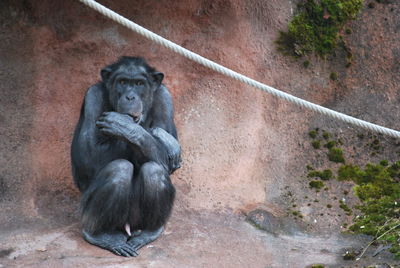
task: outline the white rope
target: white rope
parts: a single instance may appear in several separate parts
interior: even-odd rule
[[[227,68],[178,45],[152,32],[133,22],[92,0],[80,0],[81,2],[94,9],[100,13],[137,33],[173,51],[204,66],[249,85],[269,93],[277,97],[284,99],[297,105],[345,122],[370,130],[376,132],[385,134],[396,138],[400,138],[400,132],[389,128],[384,127],[340,113],[335,111],[299,98],[266,85]]]

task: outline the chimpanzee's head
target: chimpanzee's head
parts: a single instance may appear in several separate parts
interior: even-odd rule
[[[112,110],[121,113],[130,115],[136,123],[145,122],[147,115],[152,106],[154,93],[160,86],[164,76],[163,73],[157,71],[148,65],[144,59],[137,57],[131,57],[123,56],[116,62],[106,67],[101,70],[101,76],[106,89],[108,93],[108,97]]]

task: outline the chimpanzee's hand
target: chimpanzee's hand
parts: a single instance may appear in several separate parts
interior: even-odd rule
[[[102,133],[106,135],[113,136],[121,138],[125,138],[129,140],[135,140],[135,138],[138,134],[139,129],[143,129],[139,125],[135,123],[132,117],[128,115],[115,112],[104,112],[98,119],[96,125]]]
[[[153,129],[152,128],[151,132],[153,136],[154,137],[160,141],[165,147],[167,151],[168,154],[170,173],[181,167],[181,148],[179,143],[175,137],[174,137],[163,129],[157,127]]]

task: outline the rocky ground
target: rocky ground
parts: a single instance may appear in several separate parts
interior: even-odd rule
[[[318,263],[331,267],[358,267],[384,263],[396,265],[388,252],[371,257],[376,248],[371,247],[360,261],[345,261],[341,256],[348,250],[359,250],[367,245],[370,238],[343,235],[341,226],[350,220],[337,205],[328,210],[326,205],[336,198],[342,198],[343,187],[352,187],[331,181],[328,190],[317,193],[308,187],[306,165],[335,168],[334,164],[322,161],[323,155],[312,148],[308,132],[318,126],[343,139],[345,153],[350,161],[359,164],[382,159],[398,161],[398,142],[387,137],[379,136],[384,150],[375,156],[356,136],[364,131],[303,109],[215,73],[157,45],[112,22],[76,1],[54,1],[6,0],[0,2],[0,239],[0,267],[303,267]],[[171,178],[178,189],[175,209],[162,238],[141,250],[139,257],[132,259],[120,258],[86,243],[80,238],[78,211],[79,194],[73,185],[70,170],[69,147],[85,90],[99,79],[99,70],[122,55],[140,55],[165,74],[165,83],[170,89],[174,99],[176,121],[183,150],[183,167]],[[353,54],[353,64],[346,69],[343,53],[338,50],[335,56],[325,59],[310,57],[311,66],[304,68],[303,61],[285,57],[277,52],[275,43],[279,30],[285,30],[298,1],[215,0],[161,1],[121,1],[98,1],[145,27],[185,47],[246,75],[299,97],[345,113],[398,130],[400,68],[400,5],[395,1],[383,1],[372,8],[364,7],[358,19],[346,25],[353,30],[345,39]],[[292,217],[293,204],[304,218]],[[254,226],[256,221],[264,222],[265,232]],[[339,74],[336,82],[329,79],[331,71]],[[319,199],[318,203],[308,206],[310,198]],[[252,224],[245,218],[251,214]],[[349,201],[357,202],[350,194]]]

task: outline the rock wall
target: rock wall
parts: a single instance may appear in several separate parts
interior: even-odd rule
[[[51,1],[7,0],[0,3],[0,81],[0,132],[2,141],[0,145],[0,192],[1,212],[8,216],[0,220],[1,226],[13,228],[26,222],[30,224],[37,219],[46,222],[63,224],[77,221],[77,207],[79,195],[72,182],[70,167],[69,149],[74,128],[78,118],[82,99],[88,87],[99,80],[99,70],[122,55],[139,55],[165,74],[165,83],[172,93],[174,100],[176,121],[183,150],[183,167],[172,176],[178,192],[176,209],[235,211],[265,204],[273,211],[279,214],[285,201],[281,196],[285,185],[296,187],[299,183],[296,179],[304,174],[307,129],[319,124],[334,128],[346,126],[292,105],[202,67],[153,43],[98,14],[77,1]],[[338,58],[331,62],[313,58],[314,68],[305,69],[300,62],[277,54],[274,42],[279,30],[284,30],[295,7],[295,1],[241,1],[237,0],[141,1],[98,1],[145,27],[185,47],[237,71],[302,98],[378,122],[390,127],[396,127],[399,76],[392,73],[399,69],[398,30],[399,20],[392,19],[393,24],[384,21],[385,15],[376,15],[373,26],[369,26],[371,9],[363,12],[361,21],[352,22],[355,31],[348,41],[351,48],[362,44],[362,50],[355,50],[356,63],[347,70]],[[329,81],[329,74],[335,67],[339,72],[339,82]],[[366,83],[359,80],[366,76],[372,80],[368,91],[359,93]],[[376,63],[375,58],[384,50],[382,61]],[[371,107],[379,107],[375,114],[369,114]],[[386,10],[389,6],[379,5],[376,9]]]

